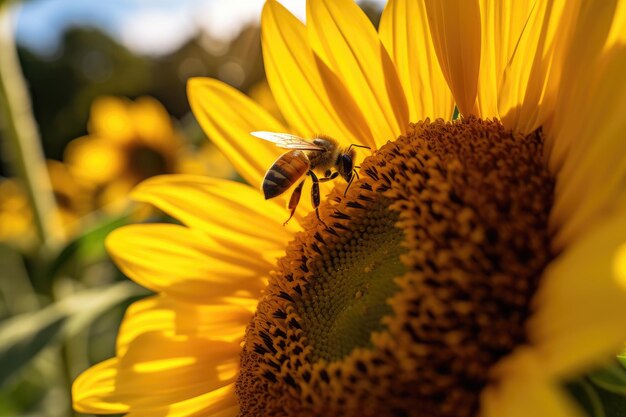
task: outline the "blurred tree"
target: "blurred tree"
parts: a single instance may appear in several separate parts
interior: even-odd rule
[[[173,116],[180,118],[189,112],[186,93],[186,83],[188,78],[198,76],[212,76],[217,73],[220,57],[203,46],[204,42],[210,43],[216,49],[227,48],[227,45],[217,45],[216,41],[197,36],[188,41],[173,53],[160,57],[156,57],[151,67],[151,78],[154,82],[150,94],[163,103]]]
[[[254,85],[265,78],[261,49],[260,28],[256,25],[250,25],[245,27],[230,45],[228,52],[225,56],[217,75],[218,78],[241,90],[247,92]]]
[[[176,117],[181,118],[190,112],[186,94],[186,83],[189,78],[200,76],[217,78],[243,91],[247,91],[253,85],[264,78],[264,72],[261,53],[260,30],[257,25],[248,25],[229,43],[215,39],[207,34],[199,34],[180,47],[177,51],[165,56],[155,58],[152,64],[152,76],[153,84],[147,93],[155,97],[164,104],[170,113]]]

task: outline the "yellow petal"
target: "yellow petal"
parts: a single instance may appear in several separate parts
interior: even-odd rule
[[[257,298],[263,286],[262,277],[268,273],[271,266],[258,257],[252,258],[223,247],[203,234],[185,227],[171,224],[146,224],[127,226],[116,230],[107,237],[106,242],[107,249],[120,268],[129,278],[150,289],[193,302],[204,303],[211,303],[224,297],[244,295],[250,298]]]
[[[88,136],[72,140],[67,146],[64,153],[64,158],[74,175],[80,178],[100,184],[114,180],[124,169],[126,165],[126,160],[121,148],[106,138],[91,137]]]
[[[609,35],[613,28],[618,28],[622,26],[625,19],[616,14],[617,1],[611,0],[595,5],[584,3],[586,7],[575,8],[577,12],[570,25],[573,30],[563,58],[564,64],[555,105],[558,110],[548,122],[545,129],[547,133],[545,142],[546,152],[549,156],[549,166],[554,173],[561,166],[572,144],[575,140],[587,142],[586,138],[578,133],[587,123],[588,118],[575,116],[590,110],[597,110],[599,104],[603,111],[607,105],[594,102],[593,98],[589,97],[594,91],[591,83],[599,81],[600,73],[603,69],[602,59],[606,48],[613,48],[613,44],[609,43],[608,37],[614,41],[618,39]],[[620,13],[624,16],[623,1]]]
[[[87,370],[76,379],[73,388],[74,407],[80,412],[105,413],[130,412],[140,414],[190,416],[201,410],[210,411],[217,411],[237,400],[232,389],[238,369],[240,347],[236,344],[228,344],[194,339],[176,340],[154,333],[142,335],[131,347],[125,357],[108,360]]]
[[[336,111],[319,74],[313,52],[308,42],[304,25],[275,0],[265,3],[262,16],[262,32],[263,54],[266,74],[274,96],[284,116],[302,137],[311,137],[315,134],[323,133],[335,138],[345,146],[355,143],[373,146],[371,133],[358,107],[343,86],[339,84],[340,90],[335,93],[345,98],[340,109],[352,117],[343,117]]]
[[[234,382],[239,370],[240,344],[208,340],[210,339],[177,335],[173,337],[163,333],[152,332],[141,334],[131,343],[123,356],[118,356],[118,372],[115,385],[116,393],[121,399],[126,398],[130,405],[167,405],[206,393]],[[158,396],[158,398],[147,398],[152,395]]]
[[[440,66],[461,114],[465,116],[476,115],[478,111],[476,102],[481,50],[481,22],[479,5],[477,0],[461,0],[451,1],[429,0],[425,2],[433,42]]]
[[[295,220],[284,227],[285,211],[272,201],[265,200],[259,191],[241,183],[227,180],[187,175],[156,176],[140,184],[133,192],[133,198],[152,204],[191,227],[200,229],[213,237],[222,237],[235,236],[234,240],[264,242],[263,247],[283,248],[299,228]]]
[[[396,68],[406,96],[409,108],[410,120],[414,122],[428,117],[432,119],[439,118],[446,120],[451,119],[454,107],[452,96],[438,62],[433,44],[424,3],[406,0],[389,0],[382,14],[379,27],[379,34],[382,42],[386,48]]]
[[[216,305],[204,305],[188,303],[174,298],[161,296],[154,296],[143,299],[132,304],[126,312],[117,337],[116,346],[117,356],[123,356],[127,352],[128,346],[142,334],[160,332],[170,337],[187,335],[193,337],[205,337],[215,341],[238,342],[242,340],[245,333],[245,329],[251,318],[256,306],[256,300],[248,302],[247,306],[223,303]]]
[[[250,132],[259,130],[279,132],[287,132],[287,128],[275,119],[266,111],[246,96],[235,89],[217,80],[206,78],[191,78],[188,83],[187,89],[189,102],[196,118],[212,142],[216,144],[233,164],[240,175],[254,187],[258,189],[268,168],[282,152],[274,145],[251,136]]]
[[[545,376],[542,371],[541,364],[528,355],[514,355],[506,359],[496,374],[496,381],[484,389],[481,395],[480,417],[582,417],[586,415],[573,401],[571,397],[558,385]]]
[[[387,52],[380,42],[376,31],[363,11],[351,0],[321,0],[307,2],[307,26],[310,42],[313,49],[324,65],[342,81],[348,92],[358,104],[378,147],[390,140],[394,140],[407,129],[409,120],[406,100],[394,66]],[[342,103],[341,91],[327,88],[332,102]],[[330,84],[328,71],[321,71],[326,83]]]
[[[506,2],[495,0],[481,0],[480,4],[481,12],[481,57],[478,88],[478,105],[481,117],[485,119],[499,117],[498,108],[498,89],[501,84],[505,69],[511,57],[530,14],[534,2],[528,1]]]
[[[617,45],[626,45],[626,2],[619,0],[617,6],[615,10],[613,22],[611,26],[611,30],[607,39],[605,46],[605,51],[610,49]]]
[[[542,278],[534,303],[534,313],[528,323],[528,337],[535,355],[541,359],[544,372],[561,377],[570,377],[589,370],[620,350],[626,337],[626,252],[624,244],[626,240],[626,215],[621,215],[608,219],[572,244],[547,267]]]
[[[98,136],[105,137],[110,141],[120,143],[125,143],[133,139],[136,135],[130,109],[132,105],[131,101],[125,98],[109,96],[105,96],[97,99],[92,103],[88,125],[89,132]]]
[[[248,96],[266,110],[280,122],[286,125],[285,119],[271,90],[267,79],[263,79],[251,86],[247,92]]]
[[[207,411],[213,409],[217,412],[231,409],[230,388],[238,370],[240,347],[238,340],[228,343],[221,342],[215,332],[225,322],[233,321],[239,332],[239,339],[243,337],[246,325],[252,314],[251,310],[237,316],[231,306],[193,306],[156,296],[134,303],[126,313],[118,339],[117,357],[95,366],[83,373],[76,381],[73,388],[75,407],[82,412],[130,412],[137,415],[162,414],[166,409],[179,410],[173,415],[190,416],[201,409]],[[224,319],[221,314],[226,314],[230,318]]]
[[[192,398],[188,400],[175,403],[160,407],[146,408],[129,413],[126,417],[153,417],[156,415],[167,417],[235,417],[239,415],[239,407],[233,383],[224,387],[206,394]]]
[[[521,132],[530,133],[543,124],[554,112],[555,95],[559,88],[559,80],[563,66],[563,56],[570,38],[570,28],[577,9],[576,3],[563,0],[543,0],[535,3],[505,70],[499,89],[498,111],[505,126]]]
[[[593,226],[596,221],[612,211],[626,196],[623,185],[626,178],[626,160],[622,157],[626,152],[626,144],[623,139],[626,123],[622,110],[626,104],[626,89],[622,85],[623,75],[626,71],[626,48],[622,47],[602,57],[600,64],[588,66],[594,68],[593,72],[583,71],[584,78],[564,79],[564,87],[571,93],[558,99],[565,112],[574,111],[567,118],[561,117],[551,129],[548,138],[552,139],[554,145],[550,158],[550,167],[557,177],[554,206],[551,215],[551,226],[557,233],[554,243],[555,248],[559,248]],[[581,113],[585,117],[575,117]]]
[[[124,402],[114,401],[109,397],[115,392],[115,381],[118,373],[117,368],[117,359],[113,358],[96,365],[90,368],[77,377],[72,386],[72,399],[75,410],[82,413],[117,414],[128,412],[128,404]]]

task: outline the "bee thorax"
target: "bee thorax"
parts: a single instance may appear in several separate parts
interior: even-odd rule
[[[338,151],[334,150],[335,151],[315,152],[308,152],[308,156],[310,163],[311,169],[315,170],[321,173],[328,169],[334,168],[337,157]]]

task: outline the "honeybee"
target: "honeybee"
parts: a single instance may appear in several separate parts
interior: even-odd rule
[[[290,211],[290,215],[285,224],[293,217],[301,196],[302,189],[307,176],[311,176],[312,182],[311,195],[312,203],[319,221],[324,224],[319,215],[320,193],[319,183],[329,181],[341,176],[348,184],[345,194],[355,177],[359,177],[354,165],[355,153],[354,147],[371,148],[361,145],[353,144],[345,148],[340,147],[336,139],[323,135],[318,135],[310,140],[290,134],[260,131],[250,133],[255,137],[272,142],[278,147],[290,150],[279,157],[266,172],[262,184],[262,190],[266,200],[281,195],[302,178],[290,197],[288,207]],[[320,172],[320,178],[316,175],[315,171]]]

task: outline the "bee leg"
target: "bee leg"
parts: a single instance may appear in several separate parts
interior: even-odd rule
[[[347,150],[349,151],[352,147],[364,148],[367,149],[371,149],[371,147],[363,145],[356,144],[353,144],[349,145],[349,146]]]
[[[313,182],[312,185],[311,192],[312,204],[315,209],[316,215],[318,219],[324,226],[328,228],[328,227],[325,223],[321,218],[319,214],[320,196],[320,192],[319,181],[317,177],[312,170],[308,173],[311,177]]]
[[[360,177],[357,171],[355,170],[354,169],[353,174],[350,178],[350,182],[349,180],[348,185],[346,188],[344,192],[344,198],[347,194],[347,192],[355,177],[355,175],[357,179],[360,179]]]
[[[348,191],[354,179],[354,175],[351,175],[350,179],[346,188],[344,192],[344,197],[346,197]]]
[[[326,177],[320,178],[319,177],[319,182],[326,182],[334,179],[338,177],[339,176],[339,172],[335,172],[330,175],[326,175]]]
[[[293,216],[295,212],[298,205],[300,199],[303,186],[305,181],[303,179],[294,190],[290,198],[288,208],[291,210],[289,218],[283,223],[283,226],[285,226]]]
[[[363,145],[356,144],[353,144],[349,145],[349,146],[347,150],[348,151],[353,147],[357,147],[362,148],[371,149],[371,147]]]
[[[324,176],[326,177],[330,177],[331,175],[331,170],[329,169],[325,171]]]

